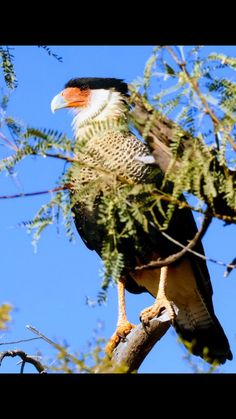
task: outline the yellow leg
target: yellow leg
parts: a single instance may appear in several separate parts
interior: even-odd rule
[[[176,316],[175,311],[173,307],[173,302],[168,300],[166,293],[167,284],[168,268],[169,267],[165,266],[161,268],[159,286],[157,294],[156,299],[153,305],[143,310],[140,315],[140,319],[143,324],[148,324],[150,320],[159,315],[162,309],[166,309],[169,315],[171,322],[173,322]]]
[[[117,285],[118,293],[118,317],[117,326],[115,332],[109,340],[106,346],[105,350],[108,355],[112,355],[111,354],[116,346],[117,346],[121,339],[124,339],[126,336],[135,326],[128,321],[126,313],[125,296],[125,280],[126,279],[122,278],[118,281],[118,287]]]

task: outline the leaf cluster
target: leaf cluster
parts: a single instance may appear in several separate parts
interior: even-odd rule
[[[14,69],[13,60],[14,58],[9,47],[5,46],[0,46],[0,66],[2,69],[3,76],[5,81],[6,85],[9,89],[13,89],[17,87],[17,80],[16,75]]]

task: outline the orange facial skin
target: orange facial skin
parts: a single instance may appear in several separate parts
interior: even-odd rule
[[[89,89],[84,89],[82,90],[76,87],[71,87],[64,89],[61,93],[62,97],[64,98],[67,103],[67,107],[78,107],[87,106],[88,104],[89,97],[90,93]]]

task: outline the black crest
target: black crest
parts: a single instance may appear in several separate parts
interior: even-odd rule
[[[77,87],[81,89],[110,89],[112,88],[126,96],[128,96],[128,88],[127,83],[125,83],[122,79],[110,78],[103,78],[89,77],[87,78],[75,78],[66,83],[65,88],[72,87]]]

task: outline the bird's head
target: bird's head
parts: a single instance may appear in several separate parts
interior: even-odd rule
[[[126,98],[128,97],[128,86],[123,80],[114,78],[74,78],[69,81],[61,92],[54,97],[51,103],[51,109],[53,113],[57,110],[63,108],[72,108],[75,114],[73,125],[76,133],[80,128],[80,127],[85,125],[86,121],[97,120],[103,120],[107,118],[116,118],[122,116],[128,108],[125,105]]]

